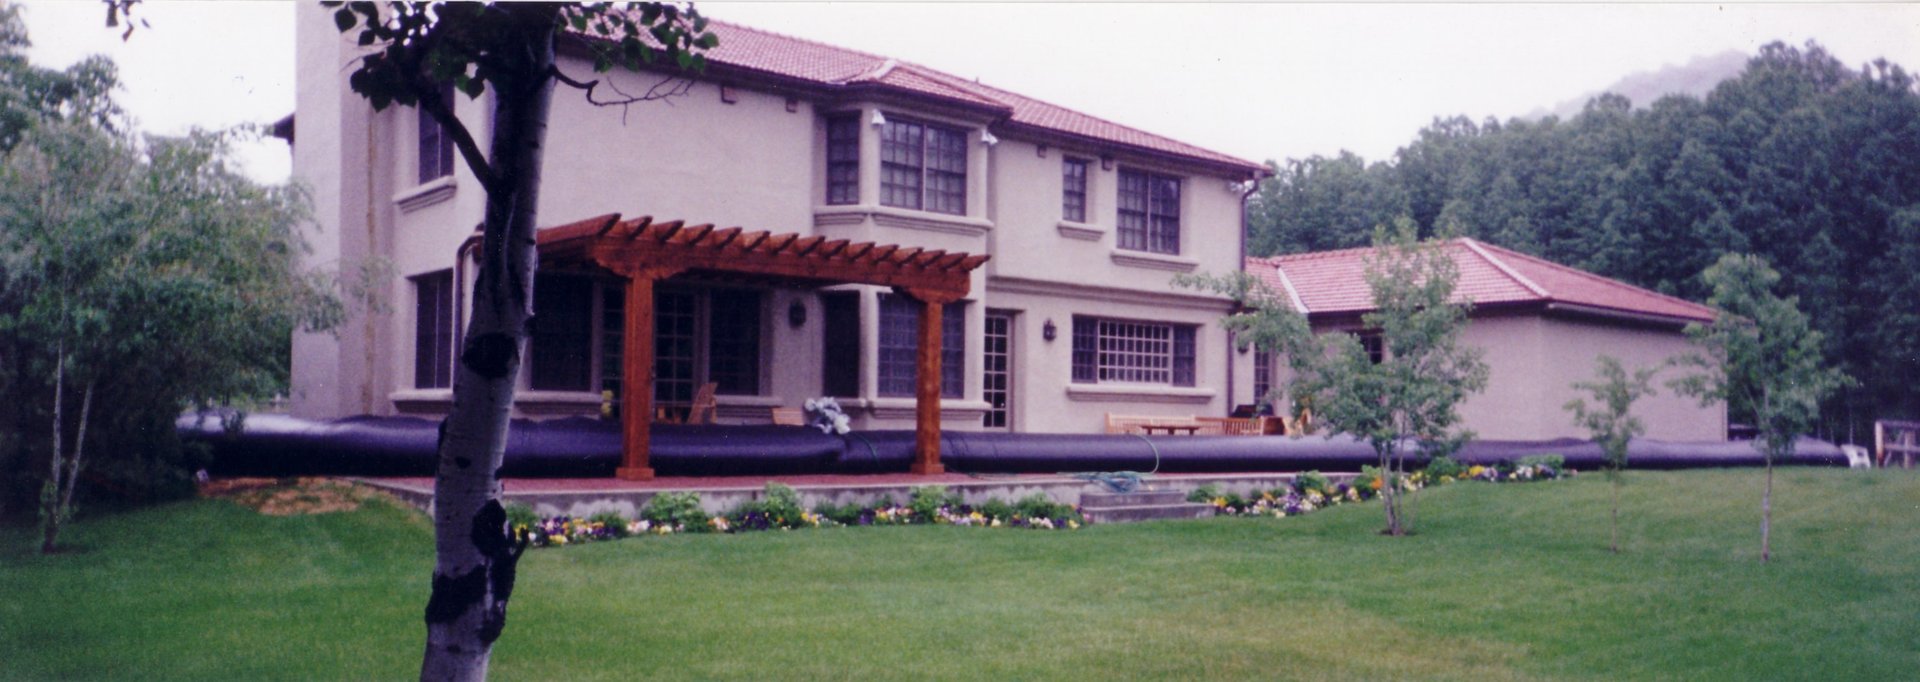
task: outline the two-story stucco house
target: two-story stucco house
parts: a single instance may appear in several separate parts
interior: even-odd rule
[[[562,45],[561,69],[638,93],[677,77],[678,97],[626,107],[598,107],[565,86],[555,93],[539,210],[544,226],[612,213],[992,256],[972,277],[969,294],[942,312],[942,413],[946,428],[1055,432],[1098,432],[1107,413],[1189,415],[1227,412],[1236,356],[1218,323],[1230,302],[1168,286],[1175,273],[1232,271],[1242,266],[1243,196],[1262,166],[917,65],[723,22],[712,23],[722,42],[697,78],[664,71],[594,75],[579,45]],[[402,106],[377,113],[345,84],[358,48],[315,6],[297,17],[298,89],[294,176],[314,191],[313,263],[346,271],[387,271],[377,293],[390,304],[360,311],[337,334],[296,337],[291,408],[297,416],[328,418],[359,414],[440,414],[450,406],[451,363],[473,270],[462,251],[481,219],[483,194],[431,119]],[[913,424],[916,305],[886,288],[860,285],[812,286],[761,279],[683,276],[661,281],[655,291],[655,400],[668,405],[688,401],[698,385],[715,384],[721,422],[765,422],[774,406],[796,407],[811,396],[836,396],[860,428],[905,428]],[[536,280],[536,315],[516,407],[523,416],[598,414],[606,390],[619,395],[623,291],[614,280],[551,273]],[[485,140],[487,103],[460,97],[456,111]]]

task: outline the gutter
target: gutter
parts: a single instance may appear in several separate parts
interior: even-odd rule
[[[1633,312],[1587,305],[1561,302],[1548,302],[1544,308],[1547,313],[1557,313],[1575,316],[1599,318],[1653,326],[1684,328],[1687,324],[1708,322],[1696,319],[1650,313]]]

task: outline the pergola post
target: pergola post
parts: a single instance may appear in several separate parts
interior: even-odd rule
[[[942,337],[944,305],[957,299],[954,295],[914,289],[901,292],[921,302],[923,306],[919,320],[916,366],[916,420],[915,455],[909,471],[916,475],[932,475],[945,473],[940,458],[940,444],[942,365]]]
[[[925,306],[920,322],[916,393],[916,458],[910,470],[917,474],[941,474],[940,449],[941,338],[943,306],[964,296],[971,286],[971,276],[990,256],[828,238],[822,235],[776,234],[671,221],[657,222],[648,216],[622,221],[618,214],[608,214],[536,232],[542,268],[592,266],[627,278],[623,348],[622,461],[615,474],[623,480],[649,480],[656,474],[650,466],[650,426],[653,415],[654,323],[654,282],[685,272],[737,273],[799,283],[853,282],[888,286]]]
[[[654,288],[655,281],[671,274],[656,269],[646,268],[625,268],[621,273],[628,278],[625,295],[622,346],[622,408],[623,448],[621,465],[616,470],[616,478],[637,481],[652,480],[656,474],[650,466],[650,427],[653,414],[653,367],[655,363],[655,331]]]

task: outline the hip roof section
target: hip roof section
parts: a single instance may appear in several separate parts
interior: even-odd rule
[[[714,19],[707,26],[721,40],[716,47],[703,53],[708,63],[798,81],[825,88],[875,88],[997,112],[1016,127],[1072,136],[1231,167],[1237,172],[1252,175],[1265,174],[1264,165],[1168,138],[912,63]],[[599,39],[590,32],[576,32],[585,39]]]
[[[1468,238],[1456,238],[1440,246],[1460,272],[1452,301],[1480,306],[1520,304],[1560,304],[1619,313],[1669,319],[1676,322],[1710,322],[1715,314],[1712,308]],[[1370,247],[1247,259],[1246,269],[1297,310],[1312,316],[1366,313],[1373,309],[1371,291],[1365,278],[1366,264],[1375,251]]]

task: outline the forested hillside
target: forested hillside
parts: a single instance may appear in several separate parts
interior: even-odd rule
[[[1638,110],[1617,94],[1597,97],[1570,120],[1474,122],[1463,117],[1438,119],[1390,161],[1369,163],[1351,154],[1278,163],[1250,204],[1249,251],[1254,256],[1364,245],[1377,225],[1408,215],[1426,235],[1449,230],[1697,301],[1708,293],[1698,274],[1726,251],[1761,253],[1782,272],[1784,285],[1827,336],[1829,359],[1861,382],[1829,401],[1822,431],[1827,437],[1867,439],[1873,418],[1920,418],[1920,238],[1920,92],[1908,71],[1883,61],[1850,69],[1814,43],[1798,49],[1776,42],[1763,48],[1741,75],[1716,87],[1704,99],[1675,94]]]

